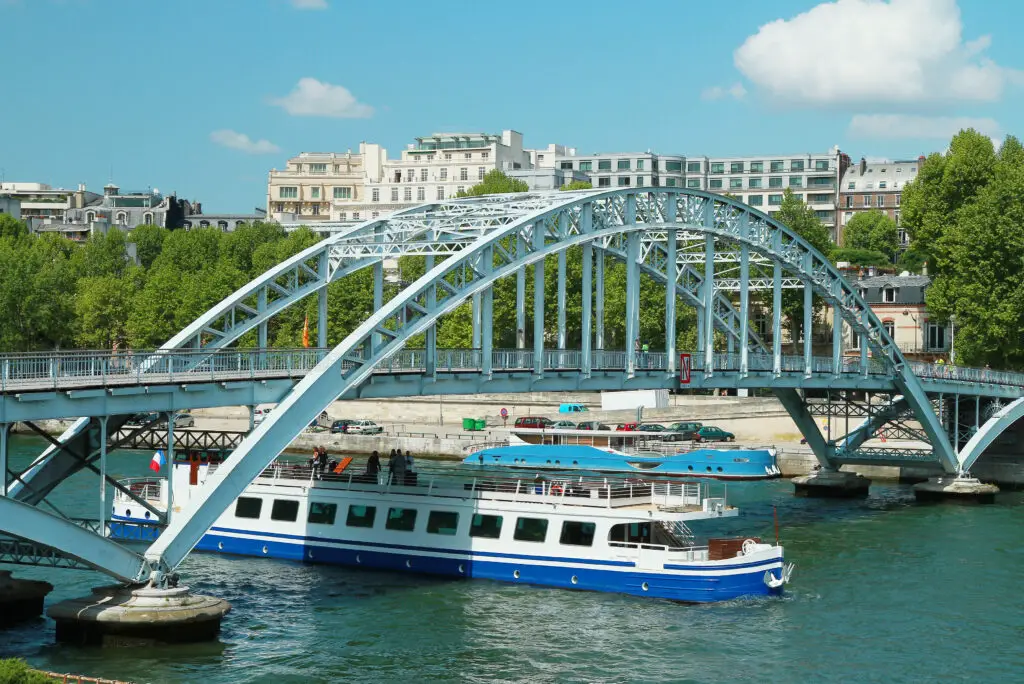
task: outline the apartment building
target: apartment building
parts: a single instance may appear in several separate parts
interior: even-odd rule
[[[55,222],[60,223],[65,221],[68,210],[85,206],[101,198],[98,193],[87,191],[85,185],[79,185],[75,191],[62,188],[54,188],[47,184],[31,182],[0,182],[0,197],[18,202],[20,209],[20,218],[30,224]]]
[[[897,226],[901,225],[900,209],[902,192],[906,185],[914,180],[925,158],[921,156],[916,159],[891,161],[885,160],[869,162],[863,157],[858,164],[850,165],[843,173],[839,192],[840,232],[839,237],[841,241],[843,227],[859,212],[878,210],[886,214],[896,222]],[[899,233],[901,245],[907,247],[909,241],[905,231],[901,228]]]
[[[330,153],[304,152],[288,160],[285,169],[269,171],[267,191],[267,213],[272,219],[283,222],[293,222],[298,221],[312,223],[331,220],[334,203],[359,202],[363,199],[364,160],[362,152],[354,154],[349,150],[344,153]]]
[[[654,186],[683,187],[685,158],[680,155],[661,155],[650,152],[577,154],[575,149],[568,148],[555,156],[555,164],[559,170],[580,172],[588,175],[595,188],[649,187]]]

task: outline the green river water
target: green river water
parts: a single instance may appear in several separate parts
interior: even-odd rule
[[[786,481],[729,484],[728,497],[742,512],[715,531],[773,537],[773,508],[777,508],[787,560],[797,563],[793,581],[785,598],[696,606],[640,598],[475,581],[446,580],[281,561],[193,554],[180,569],[185,582],[198,591],[226,598],[233,606],[217,643],[177,647],[86,649],[55,645],[53,625],[47,618],[0,633],[0,656],[21,656],[39,668],[144,682],[575,682],[1024,682],[1024,493],[1004,493],[992,506],[916,505],[909,486],[880,483],[865,501],[826,501],[794,498]],[[18,577],[46,579],[56,586],[47,603],[88,593],[90,587],[110,581],[99,573],[7,565]],[[55,499],[70,514],[98,516],[96,477],[79,474],[64,484]],[[118,452],[109,458],[109,471],[117,477],[146,474],[149,453]],[[17,466],[43,448],[40,440],[15,438],[11,458]]]

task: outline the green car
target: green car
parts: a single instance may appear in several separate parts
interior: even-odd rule
[[[728,442],[735,441],[735,435],[714,426],[703,426],[693,433],[693,441],[702,442]]]
[[[704,425],[702,423],[693,421],[686,421],[684,422],[677,422],[670,425],[667,429],[667,434],[664,436],[667,441],[680,441],[692,439],[692,435]]]

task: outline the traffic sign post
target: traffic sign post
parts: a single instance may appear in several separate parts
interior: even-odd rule
[[[690,384],[691,380],[691,353],[680,353],[680,362],[679,366],[680,370],[680,380],[681,384]]]
[[[500,415],[503,421],[503,426],[507,426],[508,411],[507,409],[503,407],[500,411]]]

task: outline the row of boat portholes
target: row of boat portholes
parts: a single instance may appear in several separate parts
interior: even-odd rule
[[[524,458],[515,458],[513,461],[514,464],[518,464],[527,465],[527,460]],[[573,466],[579,466],[578,461],[575,460],[571,462]],[[560,465],[560,460],[555,460],[553,465]],[[549,458],[546,462],[547,465],[552,465],[552,462]]]

